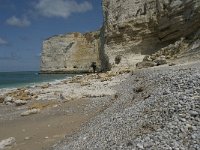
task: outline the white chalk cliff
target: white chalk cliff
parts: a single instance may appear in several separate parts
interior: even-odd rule
[[[92,62],[96,62],[97,63],[97,67],[100,68],[99,55],[99,32],[94,32],[90,33],[83,34],[79,33],[73,33],[61,35],[54,36],[48,39],[43,42],[43,48],[41,62],[41,71],[44,73],[61,73],[65,72],[70,73],[76,73],[89,72],[91,68],[90,67]]]
[[[195,46],[195,50],[200,51],[200,37],[199,39],[200,31],[200,0],[125,0],[103,0],[102,2],[104,18],[104,23],[100,33],[87,33],[83,35],[77,33],[78,37],[73,36],[76,34],[69,34],[60,36],[56,36],[44,41],[43,48],[41,70],[45,72],[64,71],[80,71],[82,70],[89,71],[89,66],[91,62],[97,62],[99,70],[108,70],[115,67],[134,67],[136,63],[142,60],[145,54],[146,55],[152,54],[182,39],[188,44],[188,49]],[[89,35],[89,41],[85,35]]]

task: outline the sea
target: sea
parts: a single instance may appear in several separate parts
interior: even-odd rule
[[[21,72],[0,72],[0,89],[5,88],[17,88],[29,86],[32,86],[38,83],[49,82],[64,79],[68,77],[71,77],[75,75],[71,74],[39,74],[39,72],[37,71],[23,71]]]

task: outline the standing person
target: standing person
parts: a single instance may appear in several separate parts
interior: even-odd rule
[[[92,62],[91,66],[93,69],[93,73],[97,72],[96,71],[96,62]]]

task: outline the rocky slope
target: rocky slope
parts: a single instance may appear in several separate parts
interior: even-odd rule
[[[115,58],[121,56],[121,65],[123,66],[134,66],[136,62],[142,60],[142,55],[151,54],[170,44],[173,44],[182,37],[189,38],[192,34],[197,32],[200,26],[200,0],[141,0],[103,0],[104,20],[104,50],[111,65],[115,64]],[[120,65],[116,65],[119,67]]]
[[[180,65],[171,67],[167,66],[140,70],[135,71],[127,77],[125,81],[121,82],[122,83],[114,88],[117,92],[111,104],[105,104],[105,108],[104,111],[93,119],[78,133],[72,136],[68,136],[61,142],[53,147],[54,150],[64,150],[68,149],[73,150],[91,150],[95,149],[100,150],[114,149],[121,150],[139,150],[143,149],[148,150],[171,150],[175,149],[188,150],[195,150],[200,149],[200,71],[199,62],[190,64]],[[97,99],[95,103],[100,102]],[[92,107],[95,104],[91,103]],[[107,99],[111,99],[109,96]],[[102,98],[101,100],[107,100]]]
[[[55,36],[52,37],[48,39],[43,42],[43,48],[41,64],[41,72],[45,73],[60,72],[76,73],[83,72],[89,72],[91,63],[96,61],[98,68],[100,63],[99,60],[99,32],[92,32],[90,33],[83,34],[79,33],[74,33]]]

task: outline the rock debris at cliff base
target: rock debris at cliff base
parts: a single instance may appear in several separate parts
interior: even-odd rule
[[[51,148],[55,150],[77,149],[75,150],[84,149],[90,150],[97,149],[116,149],[137,150],[141,149],[152,150],[158,149],[169,150],[175,149],[188,150],[196,150],[200,149],[200,66],[200,62],[194,63],[169,67],[159,67],[141,70],[133,72],[128,78],[128,79],[116,87],[117,95],[116,100],[109,107],[96,117],[88,124],[83,128],[82,128],[80,133],[70,137],[66,136],[65,140]]]

